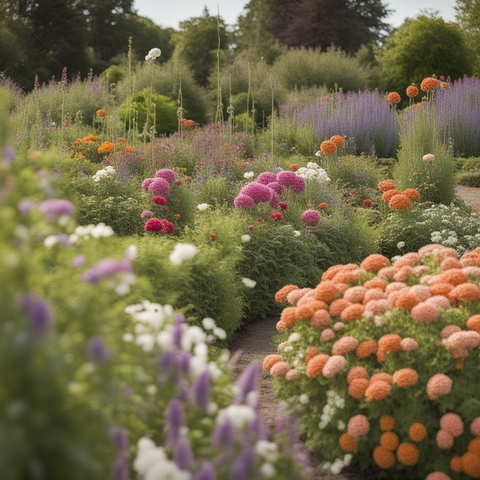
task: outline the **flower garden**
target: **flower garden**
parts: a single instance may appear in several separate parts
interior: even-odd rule
[[[27,95],[0,89],[0,278],[1,316],[0,463],[6,479],[65,479],[107,478],[153,480],[236,480],[310,478],[306,448],[321,452],[316,460],[326,474],[339,474],[344,467],[367,470],[377,477],[437,480],[480,478],[480,387],[478,382],[480,343],[480,217],[454,192],[459,179],[474,178],[480,155],[477,125],[480,114],[480,78],[440,79],[431,76],[399,93],[332,91],[310,102],[285,104],[267,121],[267,128],[247,130],[230,120],[200,126],[178,111],[178,132],[159,136],[149,103],[143,103],[145,125],[128,124],[131,105],[122,104],[115,114],[115,98],[97,78],[60,86],[44,86]],[[238,357],[227,349],[241,325],[272,315],[279,317],[273,340],[278,352],[252,364],[235,380],[231,374]],[[272,375],[275,394],[283,402],[274,432],[264,427],[256,382],[261,375]],[[92,118],[84,122],[81,110],[70,119],[63,106],[75,97],[83,98]],[[39,108],[51,98],[62,98],[61,120],[52,118]],[[403,97],[411,100],[408,108],[397,107]]]

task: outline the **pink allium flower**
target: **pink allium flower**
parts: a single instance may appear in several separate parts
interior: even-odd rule
[[[448,431],[453,437],[459,437],[463,434],[464,430],[464,426],[463,422],[461,418],[458,414],[452,413],[445,413],[440,420],[440,425],[441,429]]]
[[[234,204],[236,208],[250,209],[254,207],[254,199],[251,197],[247,195],[243,194],[239,194],[234,200]]]
[[[292,381],[298,379],[299,377],[298,373],[296,369],[291,369],[286,373],[285,378],[290,381]]]
[[[276,191],[277,194],[280,195],[283,193],[284,189],[285,188],[276,181],[273,182],[269,183],[267,186],[271,189],[275,191]]]
[[[142,184],[142,189],[147,192],[150,185],[154,180],[153,178],[148,178],[144,180]]]
[[[302,193],[305,191],[306,185],[305,179],[297,175],[295,180],[293,184],[290,188],[293,193]]]
[[[283,215],[279,212],[274,212],[270,215],[270,219],[271,218],[277,221],[282,220],[283,220]]]
[[[452,434],[449,432],[445,430],[442,429],[437,432],[436,440],[437,444],[440,449],[449,449],[453,446],[454,442],[454,438]]]
[[[401,347],[402,350],[408,352],[418,349],[419,346],[417,342],[412,338],[407,337],[403,339],[402,339],[400,343]]]
[[[439,311],[437,306],[427,302],[422,302],[413,307],[410,313],[411,317],[415,320],[422,323],[429,323],[435,321],[438,317]]]
[[[436,295],[427,299],[426,302],[432,304],[445,310],[449,308],[450,306],[450,300],[446,297],[442,295]]]
[[[346,367],[347,361],[345,357],[340,355],[332,355],[327,361],[322,371],[323,376],[327,378],[332,378]]]
[[[436,157],[432,154],[427,154],[423,156],[423,161],[428,162],[432,162],[435,158]]]
[[[161,196],[155,196],[152,198],[152,202],[157,205],[166,205],[167,202],[165,198]]]
[[[476,437],[480,437],[480,417],[476,417],[472,422],[470,425],[470,432]]]
[[[141,218],[145,218],[152,217],[153,215],[153,214],[150,210],[146,210],[141,213]]]
[[[445,342],[445,346],[449,349],[466,348],[477,348],[480,344],[480,333],[473,331],[463,331],[454,333],[447,338]]]
[[[345,325],[344,324],[343,322],[336,322],[333,327],[335,331],[338,331],[343,329]]]
[[[370,316],[380,315],[386,311],[392,306],[390,302],[386,299],[382,299],[378,300],[372,300],[368,302],[365,306],[364,315],[367,319],[369,315]]]
[[[453,334],[459,332],[463,331],[462,330],[461,328],[455,325],[449,325],[445,327],[440,331],[440,336],[444,338],[448,338]]]
[[[368,292],[366,288],[362,286],[357,286],[349,288],[345,293],[343,299],[352,303],[362,303],[366,292]]]
[[[170,187],[168,181],[162,178],[156,178],[150,183],[148,187],[148,191],[149,191],[156,195],[161,195],[165,197],[171,196],[170,195]]]
[[[264,185],[268,185],[272,182],[276,182],[276,176],[274,173],[268,172],[263,172],[258,175],[257,179],[257,183]]]
[[[265,185],[259,184],[261,183],[252,182],[241,189],[240,193],[247,195],[253,198],[255,202],[261,202],[265,203],[270,201],[272,197],[272,190]]]
[[[279,204],[280,197],[279,196],[273,189],[271,190],[272,196],[270,202],[270,206],[275,209]]]
[[[430,400],[436,400],[438,396],[442,395],[446,395],[450,393],[452,388],[452,380],[445,374],[440,373],[435,375],[430,378],[427,384],[426,391],[428,396]]]
[[[366,416],[360,414],[351,418],[348,423],[347,430],[353,437],[357,437],[368,434],[370,430],[370,425],[368,420]]]
[[[332,355],[344,355],[349,352],[353,351],[358,347],[359,341],[355,338],[351,336],[345,336],[333,344]]]
[[[278,205],[280,206],[281,210],[287,210],[288,208],[288,204],[285,202],[280,202]]]
[[[320,341],[323,342],[327,342],[333,340],[335,336],[335,333],[329,328],[325,328],[327,329],[323,330],[320,336]]]
[[[428,287],[424,285],[415,285],[410,288],[410,292],[417,296],[421,301],[424,301],[431,297],[432,295]]]
[[[277,182],[281,185],[286,186],[291,186],[295,183],[297,176],[294,172],[288,171],[283,171],[279,173],[278,173],[276,177]]]
[[[450,477],[444,473],[439,471],[435,472],[433,472],[429,474],[425,477],[425,480],[451,480],[451,477]]]
[[[176,176],[173,170],[166,168],[168,169],[162,169],[156,172],[155,174],[155,178],[162,178],[169,182],[175,182],[176,178]]]
[[[277,377],[284,377],[287,373],[291,369],[289,364],[283,361],[279,361],[271,368],[270,372],[272,376]]]
[[[386,295],[384,291],[380,288],[372,288],[367,290],[366,290],[365,294],[363,298],[363,305],[367,305],[369,301],[376,300],[386,299]]]
[[[317,226],[320,220],[320,214],[315,210],[308,210],[303,213],[301,217],[301,221],[307,225],[313,226]]]

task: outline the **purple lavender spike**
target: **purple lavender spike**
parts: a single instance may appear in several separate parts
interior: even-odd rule
[[[11,146],[7,146],[3,148],[3,155],[7,163],[11,164],[15,159],[15,149]]]
[[[225,418],[224,420],[217,424],[213,433],[212,438],[212,446],[215,448],[224,447],[229,448],[233,445],[234,431],[232,422],[229,418]]]
[[[215,471],[215,470],[211,462],[205,461],[204,460],[201,470],[195,475],[194,480],[216,480]]]
[[[87,353],[90,358],[97,364],[102,365],[108,362],[112,358],[112,353],[105,343],[102,337],[98,336],[90,337],[87,348]]]
[[[210,379],[208,370],[204,370],[197,378],[193,384],[191,389],[192,397],[195,403],[200,411],[205,414],[208,403],[210,399],[211,390]]]
[[[34,294],[29,294],[19,299],[18,305],[21,310],[26,311],[29,317],[32,336],[36,339],[42,338],[48,331],[53,319],[52,311],[50,305],[44,300]]]
[[[249,471],[252,466],[254,458],[254,451],[250,446],[246,446],[243,451],[241,455],[236,459],[231,470],[231,480],[247,480]]]
[[[114,464],[114,475],[116,480],[129,480],[128,459],[128,452],[121,452],[117,457]]]
[[[39,208],[40,212],[48,219],[53,219],[60,215],[65,214],[71,216],[75,213],[75,207],[70,201],[62,199],[50,199],[42,202]]]
[[[128,451],[129,445],[128,436],[127,432],[123,429],[117,426],[113,426],[110,430],[110,438],[113,444],[117,450],[122,451]]]
[[[84,265],[84,264],[86,260],[86,256],[83,254],[79,254],[72,258],[71,263],[72,267],[74,268],[78,268]]]
[[[267,438],[266,430],[265,429],[261,416],[257,413],[254,419],[250,424],[250,427],[252,431],[256,433],[256,434],[259,439],[263,439]]]
[[[183,379],[178,382],[179,398],[181,400],[187,402],[191,402],[190,395],[188,381]]]
[[[176,347],[179,347],[180,345],[183,331],[182,327],[182,323],[178,323],[177,321],[177,324],[173,333],[173,342]]]
[[[242,374],[237,381],[236,384],[240,389],[240,391],[236,399],[235,403],[240,403],[244,398],[247,394],[256,389],[257,379],[259,367],[259,363],[257,361],[253,361]]]
[[[178,467],[182,470],[187,470],[194,461],[193,453],[191,449],[190,442],[185,438],[181,438],[178,442],[175,451],[175,462]]]
[[[180,429],[184,423],[184,413],[183,408],[181,403],[178,399],[174,399],[170,402],[169,406],[166,419],[166,427],[168,427],[167,446],[175,446],[179,439]]]
[[[285,429],[287,425],[288,420],[288,416],[286,412],[286,405],[282,403],[280,406],[278,414],[276,421],[275,432],[277,435],[282,433]]]
[[[179,365],[180,371],[186,376],[188,376],[190,372],[190,365],[191,353],[187,352],[181,352],[180,354]]]
[[[174,350],[169,350],[163,354],[160,360],[160,364],[163,369],[170,372],[171,371],[175,370],[177,368],[177,364],[176,353]]]

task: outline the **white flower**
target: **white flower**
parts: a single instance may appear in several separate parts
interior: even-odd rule
[[[174,248],[173,252],[169,256],[170,261],[173,265],[177,266],[182,264],[184,260],[188,260],[193,258],[198,252],[198,248],[191,244],[177,243]]]
[[[219,368],[215,362],[210,362],[208,365],[208,369],[210,378],[214,381],[218,379],[222,374],[223,373],[221,369]]]
[[[254,408],[257,404],[258,396],[258,392],[254,390],[248,393],[245,398],[245,403],[249,406]]]
[[[194,378],[198,377],[202,372],[204,372],[207,367],[207,363],[205,359],[200,357],[194,356],[192,356],[190,360],[190,370],[193,377]]]
[[[301,234],[301,232],[299,231],[294,231],[293,234],[294,232],[294,236],[300,236]]]
[[[249,288],[253,288],[255,287],[257,282],[253,280],[247,278],[243,278],[242,281],[245,285],[245,286]]]
[[[299,402],[302,404],[307,404],[309,400],[309,398],[307,394],[301,394],[299,397]]]
[[[206,210],[209,206],[208,204],[204,203],[197,205],[197,208],[201,211],[202,211]]]
[[[207,406],[207,414],[210,415],[214,415],[218,410],[218,406],[217,404],[213,402],[209,402]]]
[[[106,168],[101,170],[97,171],[95,175],[92,177],[95,182],[99,182],[102,178],[105,178],[110,176],[114,176],[116,173],[115,169],[111,166],[107,166]]]
[[[152,384],[147,387],[147,392],[148,394],[153,396],[154,395],[157,393],[157,387],[154,385]]]
[[[288,342],[290,343],[298,341],[301,337],[300,333],[294,332],[289,337],[287,341]]]
[[[145,333],[145,334],[138,335],[135,340],[135,344],[141,346],[144,351],[148,352],[152,351],[155,343],[155,339],[153,335]]]
[[[225,418],[229,418],[231,421],[235,429],[241,429],[250,424],[255,418],[256,414],[254,409],[249,406],[245,405],[231,405],[224,409],[220,410],[218,414],[216,419],[217,423],[221,423]]]
[[[217,327],[213,329],[213,334],[219,338],[219,339],[224,340],[227,338],[227,335],[224,329]]]
[[[136,245],[129,245],[125,251],[125,257],[129,260],[131,261],[137,258],[138,254],[138,250]]]
[[[124,341],[128,343],[132,342],[134,339],[134,337],[132,333],[125,333],[122,337],[123,341]]]
[[[216,326],[215,321],[211,318],[204,318],[202,321],[202,323],[203,327],[207,330],[213,330]]]
[[[249,179],[247,178],[252,178],[254,176],[254,172],[252,171],[248,172],[247,171],[244,175],[244,178]]]
[[[400,249],[404,248],[405,246],[405,242],[402,241],[397,243],[397,248]]]
[[[161,50],[158,48],[154,48],[150,50],[148,54],[145,58],[146,61],[150,60],[154,60],[160,56],[161,54]]]
[[[268,463],[263,463],[260,468],[260,472],[265,479],[267,479],[271,478],[275,475],[276,471],[272,464]]]
[[[337,428],[340,432],[341,431],[345,430],[346,426],[344,422],[340,420],[337,423]]]
[[[251,236],[247,234],[241,236],[241,241],[243,242],[247,242],[251,240]]]
[[[317,151],[315,154],[315,156],[319,157],[320,155],[321,157],[321,151]]]
[[[58,239],[56,235],[49,235],[51,236],[47,236],[44,240],[44,245],[48,248],[50,248],[57,243],[58,243]]]
[[[275,462],[278,457],[278,449],[276,444],[267,440],[262,439],[258,440],[255,446],[255,452],[269,462]]]
[[[348,466],[350,464],[353,457],[353,455],[351,454],[345,454],[344,457],[343,462],[345,466]]]

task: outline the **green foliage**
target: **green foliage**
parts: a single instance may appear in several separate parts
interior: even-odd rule
[[[480,170],[472,170],[469,172],[462,172],[457,175],[457,184],[472,187],[480,187]]]
[[[406,112],[400,132],[400,149],[398,155],[398,162],[394,169],[394,180],[399,190],[404,190],[410,188],[416,189],[420,194],[421,201],[429,201],[437,203],[450,204],[454,197],[455,179],[454,173],[455,165],[452,153],[442,142],[439,137],[433,120],[428,111],[435,106],[430,105],[424,107]],[[436,157],[432,162],[424,161],[423,157],[427,154],[432,154]]]
[[[466,41],[465,35],[457,24],[443,21],[440,17],[421,15],[414,19],[407,19],[399,28],[394,30],[387,39],[383,49],[379,51],[378,57],[382,70],[387,90],[396,91],[402,95],[406,88],[413,83],[419,84],[425,77],[429,77],[433,74],[449,76],[454,80],[465,75],[471,75],[473,71],[473,53]]]

